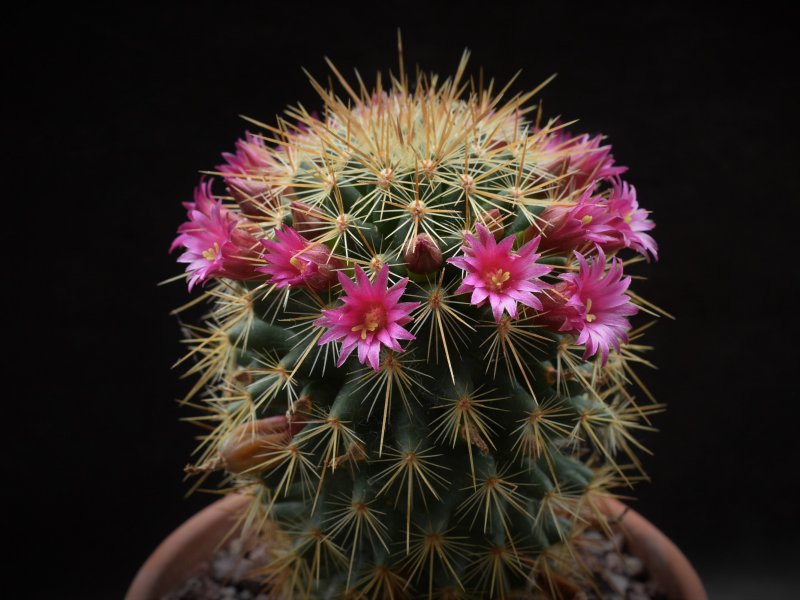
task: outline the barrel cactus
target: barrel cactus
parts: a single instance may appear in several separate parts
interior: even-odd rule
[[[186,468],[203,480],[216,471],[226,492],[248,494],[252,503],[241,519],[245,536],[268,536],[270,560],[259,576],[277,598],[384,598],[561,597],[582,571],[574,549],[585,527],[608,527],[603,501],[642,476],[636,431],[650,428],[649,415],[659,410],[634,369],[647,365],[640,340],[645,324],[634,330],[629,319],[638,312],[657,316],[658,310],[630,290],[629,264],[657,258],[651,222],[601,136],[571,134],[573,124],[543,117],[533,91],[516,94],[465,78],[466,53],[454,76],[445,80],[420,73],[412,83],[403,68],[368,89],[359,76],[351,86],[331,62],[332,84],[309,79],[323,101],[320,114],[294,106],[272,124],[256,123],[219,167],[203,176],[174,242],[190,288],[202,291],[188,306],[208,306],[200,324],[185,324],[188,372],[199,375],[189,394],[204,429],[196,462]],[[632,386],[640,388],[643,402],[636,402]]]

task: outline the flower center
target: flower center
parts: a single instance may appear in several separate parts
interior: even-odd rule
[[[584,227],[585,226],[591,223],[593,218],[591,215],[586,215],[581,219],[581,223]]]
[[[306,265],[299,259],[297,255],[295,255],[290,258],[290,263],[301,275],[305,271]]]
[[[209,261],[212,261],[216,259],[220,252],[220,248],[219,243],[215,242],[214,241],[214,245],[203,252],[202,254],[205,259]]]
[[[596,315],[592,314],[591,313],[592,305],[592,301],[589,297],[589,299],[587,299],[585,304],[586,306],[586,320],[589,324],[590,323],[597,319]]]
[[[632,218],[632,213],[627,213],[624,218],[624,222],[629,225],[632,221],[633,217]]]
[[[496,272],[492,273],[486,278],[486,282],[489,287],[495,291],[500,291],[503,287],[505,283],[510,279],[510,272],[504,271],[499,267]]]
[[[368,332],[373,332],[384,326],[386,319],[386,313],[382,306],[375,306],[364,315],[364,320],[362,324],[352,327],[351,331],[356,332],[360,332],[360,336],[362,340],[366,340]]]

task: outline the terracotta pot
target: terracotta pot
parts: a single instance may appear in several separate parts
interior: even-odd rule
[[[641,559],[649,573],[657,581],[669,600],[709,600],[704,588],[697,573],[684,555],[671,540],[652,524],[639,514],[617,500],[607,499],[603,509],[607,516],[620,527],[627,540],[631,553]]]
[[[238,533],[235,529],[239,517],[249,501],[249,497],[243,495],[231,494],[213,503],[190,518],[168,536],[148,558],[135,577],[125,597],[126,600],[155,600],[180,587],[198,567],[198,565],[210,559],[229,534]]]
[[[236,524],[237,518],[248,502],[248,497],[239,495],[230,495],[210,505],[188,520],[163,541],[141,568],[131,585],[126,596],[126,600],[156,600],[179,587],[195,570],[199,564],[208,560]],[[635,511],[615,500],[607,500],[603,509],[609,517],[615,520],[626,537],[633,554],[640,558],[670,600],[709,600],[698,575],[682,552],[659,530]]]

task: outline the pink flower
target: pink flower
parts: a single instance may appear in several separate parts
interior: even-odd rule
[[[230,193],[238,201],[243,212],[251,216],[264,215],[264,203],[275,205],[280,202],[274,180],[279,166],[267,149],[262,138],[246,131],[245,139],[239,139],[235,144],[236,149],[235,153],[222,153],[226,163],[217,167],[218,171],[222,173]]]
[[[605,249],[614,250],[624,247],[631,248],[645,256],[649,255],[658,260],[656,241],[645,231],[650,231],[655,227],[655,223],[648,219],[648,211],[640,208],[637,201],[635,188],[626,183],[616,179],[607,205],[608,213],[612,218],[612,224],[615,231],[614,241],[602,245]]]
[[[300,235],[291,227],[286,226],[281,230],[275,229],[275,240],[262,239],[261,243],[266,250],[263,256],[266,266],[259,267],[258,271],[270,276],[269,281],[279,288],[290,286],[304,287],[314,291],[321,291],[329,288],[336,280],[336,269],[342,268],[342,261],[332,256],[329,248],[323,244],[311,242]]]
[[[524,245],[516,253],[511,249],[516,238],[512,235],[497,243],[492,233],[481,224],[476,224],[477,238],[467,233],[465,237],[464,255],[452,258],[447,261],[468,273],[457,290],[456,294],[472,292],[471,304],[481,306],[488,298],[495,320],[499,323],[505,310],[512,318],[517,318],[517,302],[536,309],[542,309],[541,301],[533,294],[539,292],[549,286],[537,279],[551,271],[551,267],[535,263],[541,255],[535,253],[541,238],[537,237]]]
[[[546,209],[540,216],[545,223],[542,229],[542,240],[539,249],[543,251],[550,250],[563,253],[582,248],[588,244],[595,245],[610,253],[625,248],[631,248],[646,256],[657,257],[657,243],[647,232],[656,226],[648,217],[648,212],[638,207],[635,188],[615,178],[609,199],[594,194],[592,186],[586,189],[577,203],[570,206],[553,206]],[[536,226],[531,226],[525,233],[525,238],[531,238],[538,230]]]
[[[342,341],[337,367],[341,366],[354,349],[358,348],[358,360],[363,364],[369,364],[376,372],[380,367],[380,352],[382,346],[397,352],[403,351],[397,340],[412,340],[416,337],[402,327],[413,320],[408,314],[419,306],[419,302],[398,302],[405,290],[407,277],[388,289],[388,267],[384,265],[372,283],[357,264],[355,268],[356,283],[339,272],[338,276],[344,292],[341,298],[344,305],[322,311],[323,316],[314,324],[330,329],[317,341],[320,345],[333,341]]]
[[[560,173],[566,166],[566,171],[574,173],[568,180],[574,184],[574,189],[579,189],[593,182],[614,177],[627,171],[627,167],[615,165],[610,145],[601,146],[602,136],[591,137],[587,134],[573,136],[562,128],[547,136],[543,150],[557,152],[561,155],[548,167],[551,171]]]
[[[605,253],[598,248],[598,255],[588,262],[582,254],[575,252],[580,266],[578,273],[565,273],[560,276],[561,282],[543,294],[543,311],[538,320],[550,328],[576,336],[576,344],[585,344],[584,360],[600,352],[603,364],[607,361],[610,345],[619,353],[620,341],[628,342],[627,333],[631,326],[626,317],[636,314],[638,310],[625,292],[631,283],[630,276],[623,278],[623,267],[620,259],[613,259],[609,270],[605,272]]]
[[[236,280],[252,279],[259,276],[256,268],[260,254],[258,241],[255,236],[260,231],[257,226],[222,206],[222,202],[214,199],[211,192],[212,180],[202,182],[195,190],[193,202],[184,202],[189,220],[178,228],[178,235],[170,247],[170,252],[182,245],[186,250],[178,259],[178,263],[187,263],[186,272],[189,273],[188,286],[190,291],[198,283],[202,284],[211,277],[225,277]]]
[[[601,198],[592,195],[592,188],[587,188],[576,204],[563,206],[551,206],[541,213],[540,218],[544,223],[542,230],[542,240],[539,248],[541,251],[552,250],[559,252],[569,252],[582,246],[588,242],[601,245],[608,244],[614,241],[614,229],[612,225],[612,218]],[[536,226],[531,226],[524,237],[532,237],[538,230]]]

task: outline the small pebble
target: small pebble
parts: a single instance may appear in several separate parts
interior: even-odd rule
[[[641,560],[627,553],[624,536],[617,531],[610,540],[600,530],[589,529],[582,534],[582,541],[577,550],[584,565],[593,573],[594,587],[588,584],[572,596],[575,600],[665,600],[654,580],[650,579]],[[265,545],[258,545],[246,552],[241,542],[236,540],[216,554],[208,564],[201,565],[195,575],[187,580],[180,589],[163,597],[162,600],[276,600],[259,582],[249,578],[254,571],[267,564],[269,557],[269,548]]]
[[[639,581],[632,581],[628,587],[627,596],[628,600],[650,600],[651,596],[646,592],[645,584]]]
[[[626,574],[632,577],[638,576],[644,572],[644,567],[643,563],[639,558],[634,556],[626,555],[624,558],[624,570]]]
[[[601,576],[609,585],[612,591],[618,594],[624,595],[626,593],[629,581],[629,578],[623,575],[607,570],[601,572]]]
[[[605,564],[606,568],[616,573],[622,574],[621,573],[625,572],[624,564],[624,560],[621,554],[614,552],[609,552],[605,557]]]

